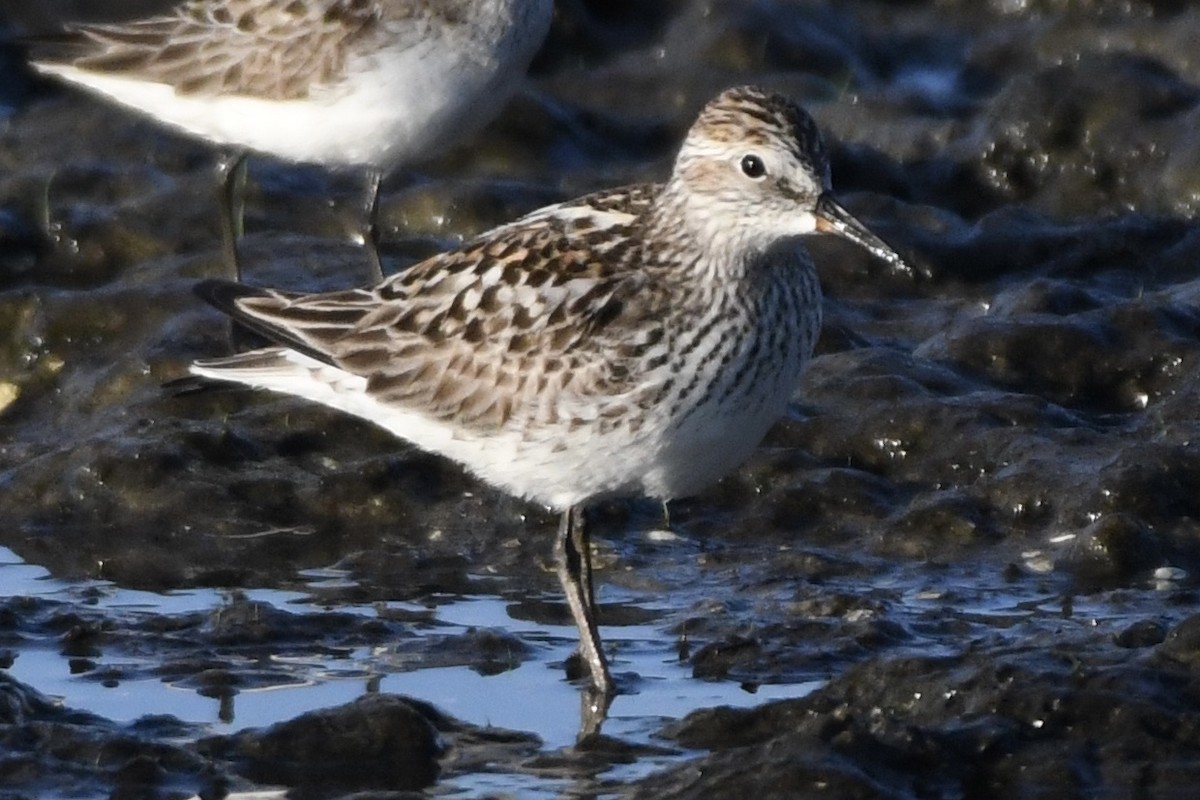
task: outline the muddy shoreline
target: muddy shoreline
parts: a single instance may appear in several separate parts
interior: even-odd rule
[[[802,99],[831,142],[834,183],[846,205],[928,275],[891,275],[848,247],[813,246],[827,298],[823,338],[792,409],[746,466],[703,495],[671,504],[669,530],[656,504],[630,499],[594,511],[603,626],[624,686],[610,727],[576,745],[478,718],[435,678],[457,672],[516,705],[572,696],[563,672],[565,611],[549,563],[555,519],[359,422],[285,398],[238,392],[175,394],[162,389],[192,359],[222,351],[228,331],[190,292],[196,280],[221,273],[210,149],[26,74],[8,45],[0,65],[0,505],[0,562],[0,796],[212,797],[282,786],[294,797],[425,796],[807,797],[1190,796],[1200,772],[1196,677],[1200,555],[1200,236],[1192,219],[1200,192],[1200,69],[1191,58],[1200,12],[1172,2],[806,2],[564,3],[526,91],[471,145],[384,184],[385,258],[390,270],[544,204],[595,188],[660,177],[697,106],[727,85],[758,82]],[[251,163],[246,258],[249,281],[303,290],[353,285],[367,266],[356,246],[359,178],[257,159]],[[210,720],[170,706],[128,722],[86,710],[98,698],[157,684],[206,702]],[[351,699],[242,726],[253,699],[284,687],[353,687]],[[725,691],[742,705],[655,706],[670,687]],[[0,21],[27,31],[79,10],[57,2]],[[453,618],[480,597],[506,618]],[[432,678],[420,695],[392,688],[422,677]],[[28,664],[63,670],[52,683]]]

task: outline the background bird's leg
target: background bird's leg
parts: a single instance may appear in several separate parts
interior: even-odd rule
[[[244,151],[224,153],[218,161],[217,172],[219,179],[219,190],[218,199],[220,208],[222,241],[224,259],[235,281],[242,282],[242,274],[238,252],[238,242],[244,234],[244,192],[246,179],[247,155]]]
[[[587,604],[588,614],[592,620],[596,620],[598,615],[593,582],[590,537],[587,527],[586,517],[582,508],[576,506],[575,513],[576,517],[571,526],[571,538],[572,544],[579,557],[580,563],[580,578],[583,588],[583,594]]]

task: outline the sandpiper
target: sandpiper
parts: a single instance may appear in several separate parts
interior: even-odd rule
[[[554,552],[558,575],[580,634],[580,650],[597,693],[611,697],[614,685],[597,630],[584,506],[599,498],[635,494],[664,499],[692,495],[730,471],[749,455],[789,403],[820,329],[822,301],[817,273],[799,238],[825,232],[848,239],[899,269],[908,269],[900,256],[840,206],[831,193],[828,159],[813,118],[786,98],[752,87],[728,89],[705,106],[688,133],[667,181],[603,191],[539,210],[407,269],[372,288],[301,295],[214,280],[201,283],[197,293],[231,317],[280,345],[192,364],[193,375],[295,395],[365,418],[423,449],[451,458],[494,486],[562,512]]]
[[[66,49],[34,56],[33,67],[141,112],[179,130],[225,147],[220,164],[223,245],[226,259],[238,280],[242,276],[235,246],[241,230],[245,154],[248,150],[296,162],[366,168],[368,197],[362,234],[376,280],[383,280],[377,248],[376,215],[381,175],[401,164],[422,160],[477,131],[493,118],[518,85],[551,23],[552,0],[188,0],[166,15],[117,24],[77,25]]]

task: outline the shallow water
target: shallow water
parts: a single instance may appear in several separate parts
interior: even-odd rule
[[[280,653],[239,653],[238,647],[212,643],[199,647],[235,675],[252,676],[253,685],[216,696],[196,683],[195,667],[181,669],[181,679],[158,677],[152,671],[186,656],[178,647],[143,639],[97,644],[82,658],[69,634],[21,635],[5,640],[11,676],[68,706],[121,724],[164,713],[190,724],[193,737],[263,728],[317,709],[343,705],[367,693],[389,693],[421,699],[468,723],[536,734],[542,754],[571,750],[580,725],[580,689],[563,679],[562,663],[575,647],[574,627],[531,621],[526,602],[543,603],[543,597],[429,596],[422,602],[328,603],[328,591],[352,589],[355,580],[337,568],[307,570],[311,591],[239,587],[238,599],[298,615],[348,614],[368,620],[390,615],[422,620],[409,630],[417,639],[359,645],[318,637]],[[1178,580],[1161,580],[1142,589],[1065,596],[1052,571],[1043,575],[1044,585],[965,564],[934,570],[891,567],[867,580],[834,578],[808,590],[810,602],[852,590],[864,604],[864,611],[846,613],[844,622],[873,618],[896,626],[889,656],[953,657],[978,646],[994,651],[1021,650],[1042,639],[1067,647],[1097,636],[1112,637],[1136,621],[1154,618],[1169,628],[1190,614],[1190,604],[1171,601],[1185,590]],[[679,660],[678,624],[701,587],[673,592],[660,601],[618,588],[604,588],[599,596],[606,610],[633,609],[651,622],[603,627],[604,642],[615,652],[614,669],[628,693],[616,697],[603,728],[605,735],[644,751],[572,778],[555,769],[498,764],[491,769],[449,776],[438,784],[438,796],[478,796],[493,793],[545,798],[573,792],[596,797],[695,757],[695,751],[663,737],[664,728],[696,711],[722,706],[748,709],[776,700],[803,697],[825,685],[825,679],[754,684],[694,678],[690,664]],[[150,617],[158,630],[188,627],[193,614],[216,620],[231,603],[231,592],[199,588],[157,593],[123,588],[110,582],[61,580],[0,547],[0,591],[9,598],[24,597],[50,602],[116,629],[142,627]],[[527,656],[494,675],[463,664],[423,666],[445,639],[480,630],[502,631],[530,648]],[[784,605],[797,599],[790,589],[769,602]],[[759,597],[754,606],[759,619],[770,619]],[[799,621],[794,610],[780,618]]]
[[[65,655],[59,638],[22,639],[7,672],[19,680],[75,709],[90,712],[121,724],[149,715],[169,714],[206,732],[225,734],[284,721],[311,710],[344,704],[369,691],[418,697],[467,722],[533,733],[547,752],[575,744],[580,725],[579,688],[563,680],[561,662],[575,649],[575,627],[538,624],[510,616],[511,601],[496,597],[429,597],[429,604],[388,603],[387,610],[434,615],[424,632],[439,638],[472,629],[501,629],[533,647],[533,657],[499,674],[484,675],[469,667],[421,668],[386,645],[342,648],[334,655],[318,651],[273,659],[272,667],[288,676],[287,682],[257,686],[220,699],[203,695],[196,687],[158,678],[96,678],[110,672],[137,672],[160,663],[163,652],[129,653],[115,647],[91,658],[87,669],[80,669],[75,656]],[[614,670],[637,674],[636,689],[615,699],[604,727],[605,733],[634,744],[665,744],[657,735],[664,721],[682,718],[695,709],[716,706],[749,707],[771,699],[800,697],[818,687],[819,682],[745,687],[729,681],[693,681],[670,636],[654,624],[605,628],[605,641],[619,653]],[[8,548],[0,548],[0,594],[42,599],[96,611],[118,626],[138,617],[220,613],[229,593],[200,588],[160,593],[126,589],[104,581],[71,582],[52,578],[46,569],[25,563]],[[380,613],[377,605],[341,605],[320,609],[318,596],[303,592],[240,588],[243,599],[294,613],[342,612],[372,618]],[[455,781],[439,790],[555,791],[553,779],[490,775]],[[626,780],[675,760],[665,755],[615,767],[614,779]],[[320,590],[329,587],[328,570],[315,582]],[[636,607],[655,614],[663,609],[636,603]],[[605,594],[606,607],[623,602]]]
[[[168,714],[224,734],[245,728],[269,726],[311,710],[347,702],[365,692],[389,692],[423,698],[464,721],[519,730],[538,735],[547,750],[574,745],[580,724],[580,692],[562,677],[560,665],[575,648],[575,626],[537,624],[509,615],[510,602],[494,596],[430,597],[428,606],[388,602],[386,609],[436,614],[425,631],[439,638],[475,628],[499,628],[533,647],[536,656],[500,674],[482,675],[470,667],[420,668],[385,645],[372,648],[347,648],[333,656],[317,654],[283,657],[274,664],[292,679],[282,684],[253,687],[225,700],[204,697],[194,688],[159,679],[102,681],[94,677],[114,668],[134,670],[156,664],[161,652],[107,652],[83,673],[62,653],[60,640],[24,640],[7,672],[67,705],[123,723],[151,714]],[[769,699],[801,696],[819,684],[760,686],[751,691],[730,681],[690,681],[690,669],[678,659],[678,648],[661,628],[651,625],[628,625],[605,629],[605,641],[618,651],[617,672],[637,673],[636,692],[618,697],[608,716],[604,732],[631,741],[649,742],[664,720],[675,720],[696,709],[716,705],[751,706]],[[107,582],[69,582],[51,577],[48,571],[20,560],[10,549],[0,547],[0,590],[4,595],[30,597],[92,608],[117,624],[145,615],[218,614],[228,599],[228,592],[206,589],[189,589],[160,594],[122,588]],[[297,591],[239,588],[244,599],[295,613],[322,614],[313,596]],[[323,609],[375,618],[380,607],[342,604]],[[623,602],[605,594],[605,606]],[[658,610],[648,604],[634,604],[649,613]]]

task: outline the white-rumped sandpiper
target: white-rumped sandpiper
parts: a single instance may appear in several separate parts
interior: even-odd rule
[[[197,287],[201,297],[279,346],[192,364],[193,375],[295,395],[365,418],[423,449],[446,456],[494,486],[562,512],[555,551],[558,574],[580,634],[580,649],[598,694],[611,697],[614,687],[596,625],[584,506],[602,497],[637,495],[666,499],[694,494],[733,469],[751,453],[791,400],[820,329],[822,299],[816,270],[800,238],[828,232],[858,244],[896,268],[907,268],[899,255],[841,207],[831,195],[828,159],[816,125],[806,112],[782,96],[747,86],[726,91],[704,107],[688,134],[666,183],[627,186],[547,207],[426,260],[371,288],[302,295],[210,280]]]

